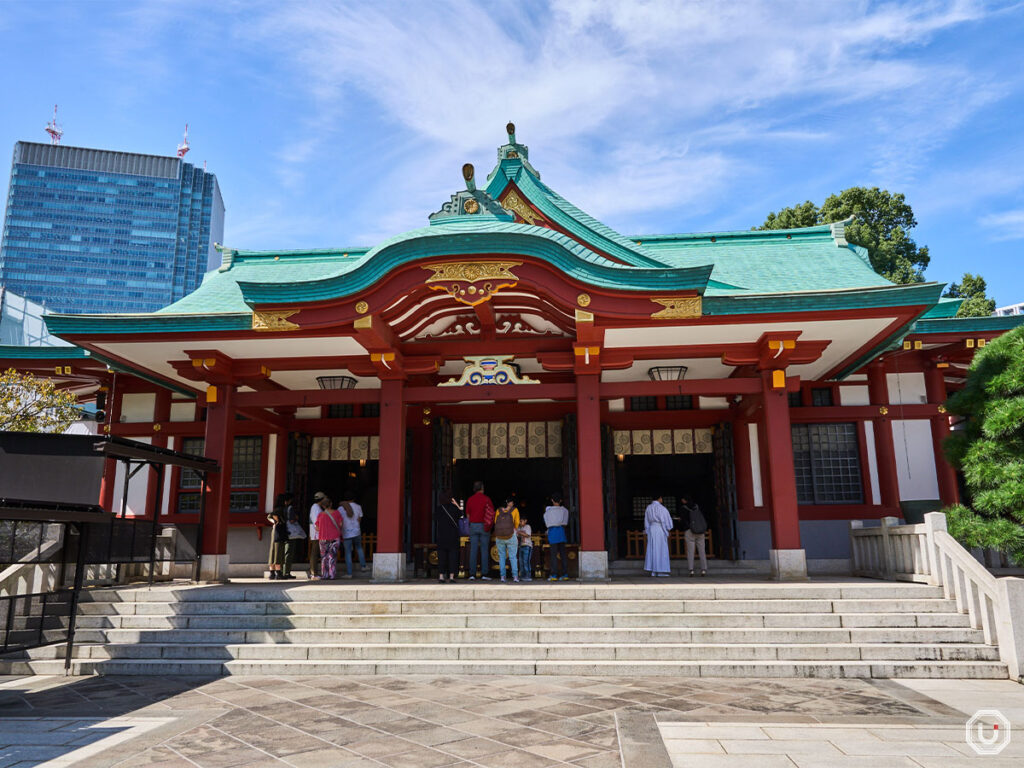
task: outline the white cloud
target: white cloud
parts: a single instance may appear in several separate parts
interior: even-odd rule
[[[860,181],[898,187],[913,181],[928,158],[973,115],[1004,94],[999,86],[951,60],[921,53],[934,35],[988,14],[982,4],[958,0],[868,5],[858,0],[779,3],[774,0],[716,3],[683,1],[553,0],[549,4],[453,2],[425,3],[315,3],[275,5],[239,32],[243,38],[279,50],[295,84],[318,105],[314,123],[329,125],[340,101],[362,100],[379,114],[373,123],[393,139],[394,178],[429,180],[422,167],[455,169],[469,158],[492,157],[506,121],[513,118],[544,179],[594,215],[629,217],[634,209],[679,206],[705,207],[746,175],[756,175],[764,164],[765,143],[812,142],[862,156]],[[330,128],[287,145],[281,152],[283,181],[293,187],[331,137]],[[381,178],[361,191],[377,202],[378,222],[406,219],[379,203],[395,193]],[[381,227],[370,225],[363,232],[374,235]]]
[[[990,239],[1000,241],[1024,239],[1024,208],[985,216],[980,219],[981,226],[989,230]]]

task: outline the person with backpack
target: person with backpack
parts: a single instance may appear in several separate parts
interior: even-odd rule
[[[706,576],[707,567],[706,554],[706,533],[708,529],[708,525],[697,503],[684,493],[680,498],[682,509],[688,514],[689,518],[684,534],[689,573],[690,577],[694,576],[694,551],[695,547],[699,550],[701,569],[701,577]]]
[[[519,576],[517,532],[520,522],[518,509],[515,505],[515,499],[511,496],[496,513],[493,528],[499,560],[499,570],[501,583],[506,583],[505,565],[507,556],[510,562],[514,584],[520,582]]]
[[[473,495],[466,501],[466,511],[470,526],[470,533],[469,580],[473,581],[476,577],[478,556],[480,560],[481,572],[480,580],[490,580],[488,574],[488,568],[490,536],[489,532],[494,519],[494,509],[493,502],[484,492],[484,483],[479,480],[474,482]]]
[[[342,527],[341,517],[337,510],[328,505],[317,517],[316,521],[321,557],[321,579],[332,580],[336,578],[339,543],[341,537]]]
[[[342,542],[344,550],[346,566],[346,573],[344,578],[352,578],[353,573],[352,550],[356,550],[362,572],[367,569],[361,535],[361,520],[364,516],[360,505],[354,501],[354,493],[346,491],[338,511],[341,515],[342,525]]]
[[[566,527],[569,521],[569,510],[562,505],[562,498],[560,494],[554,494],[550,497],[551,505],[545,508],[544,521],[547,531],[550,555],[550,570],[549,581],[568,581],[566,544],[567,540]]]
[[[445,574],[448,573],[448,583],[454,583],[460,566],[460,526],[459,521],[462,516],[462,511],[449,488],[445,488],[439,496],[440,502],[435,510],[434,519],[435,534],[439,569],[439,581],[445,584]]]

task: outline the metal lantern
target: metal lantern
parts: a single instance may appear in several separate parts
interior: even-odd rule
[[[679,381],[683,380],[688,369],[686,366],[656,366],[648,369],[648,376],[653,381]]]
[[[320,388],[324,390],[341,390],[354,388],[356,384],[356,378],[349,376],[343,375],[341,376],[321,376],[317,377],[317,381]]]

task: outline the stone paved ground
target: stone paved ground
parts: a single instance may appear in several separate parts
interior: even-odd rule
[[[0,685],[0,766],[109,767],[261,768],[268,765],[301,768],[441,767],[526,768],[569,765],[584,768],[666,768],[673,766],[738,766],[809,768],[813,766],[960,766],[970,759],[963,741],[964,709],[1003,705],[1023,727],[1024,688],[1008,681],[755,680],[672,678],[615,678],[382,676],[278,678],[234,677],[210,681],[135,677],[53,678],[6,678]],[[1021,764],[1024,737],[1003,756],[979,764],[992,768]]]

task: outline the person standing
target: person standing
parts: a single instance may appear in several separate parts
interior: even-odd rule
[[[515,499],[510,496],[496,514],[493,528],[498,552],[500,580],[506,584],[505,565],[507,556],[510,563],[514,583],[519,583],[518,550],[518,538],[517,531],[520,522],[518,509],[515,504]]]
[[[481,574],[480,579],[489,580],[488,572],[489,549],[490,539],[489,532],[494,519],[494,509],[493,502],[484,492],[484,483],[478,480],[473,483],[474,494],[466,501],[466,510],[470,525],[469,581],[475,580],[478,557],[480,558]]]
[[[277,580],[283,578],[282,574],[288,543],[287,512],[292,500],[291,494],[285,493],[279,493],[274,508],[267,516],[268,521],[272,524],[271,541],[268,560],[269,580]]]
[[[341,515],[342,525],[342,536],[346,565],[346,574],[344,578],[352,578],[353,572],[352,551],[355,547],[362,571],[366,571],[365,555],[363,549],[361,535],[361,520],[364,515],[360,505],[354,501],[354,494],[347,491],[343,496],[343,500],[338,510]]]
[[[460,563],[460,538],[458,522],[462,512],[450,489],[445,488],[439,496],[441,500],[435,510],[434,521],[439,570],[439,579],[441,583],[445,583],[445,575],[447,572],[449,584],[455,582]]]
[[[569,519],[568,509],[562,505],[562,497],[558,494],[553,494],[551,498],[551,505],[545,508],[544,521],[546,527],[550,553],[550,570],[549,581],[568,580],[566,545],[567,538],[566,529]]]
[[[298,514],[293,505],[289,504],[287,511],[287,523],[288,539],[282,578],[289,579],[294,578],[290,571],[297,558],[301,562],[301,551],[306,548],[302,545],[306,538],[306,532],[303,526],[299,521]]]
[[[318,542],[321,555],[321,578],[327,580],[332,580],[336,578],[339,542],[342,530],[342,518],[336,510],[328,505],[317,517]]]
[[[709,527],[697,503],[685,494],[680,497],[682,508],[688,515],[688,522],[684,534],[689,575],[694,577],[694,551],[695,547],[699,550],[701,569],[701,576],[706,576],[707,567],[706,554],[706,533]]]
[[[532,581],[532,553],[533,549],[532,530],[531,526],[527,518],[520,511],[520,524],[516,532],[519,539],[518,543],[519,565],[520,576],[523,581]]]
[[[321,490],[314,494],[314,501],[309,512],[309,539],[308,556],[310,579],[317,579],[320,575],[320,551],[316,523],[316,519],[323,510],[331,506],[331,502]]]
[[[646,553],[644,570],[650,572],[652,576],[663,577],[668,577],[671,570],[668,541],[668,533],[673,527],[673,523],[670,513],[662,503],[663,496],[659,495],[645,508],[644,523],[646,538]]]

